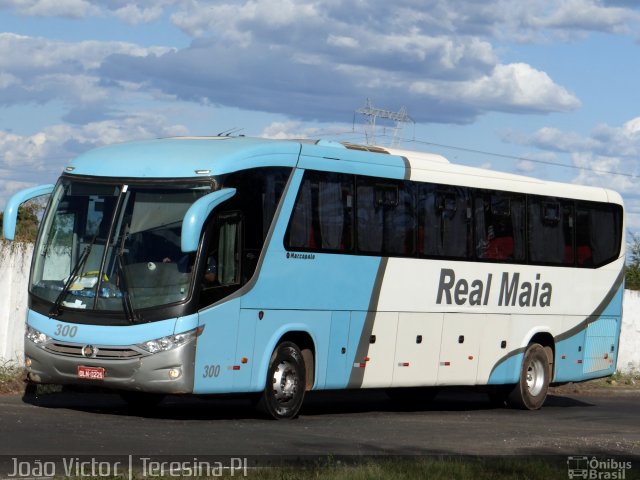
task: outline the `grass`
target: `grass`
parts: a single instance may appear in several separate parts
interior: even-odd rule
[[[235,479],[242,478],[266,480],[404,480],[451,480],[462,479],[485,480],[551,480],[568,478],[567,461],[566,457],[531,458],[509,457],[492,458],[488,457],[434,457],[394,457],[362,458],[352,457],[343,462],[329,457],[319,460],[314,464],[305,463],[280,465],[271,467],[249,467],[246,472],[225,470],[216,472],[211,476],[190,476],[189,478],[208,478]],[[137,480],[146,478],[141,471],[134,470],[132,478]],[[176,471],[162,476],[154,476],[154,478],[165,479],[176,478]],[[116,479],[129,478],[126,471],[125,475],[110,477]]]
[[[566,463],[555,461],[503,458],[493,459],[489,458],[422,457],[413,459],[372,459],[352,464],[331,463],[317,466],[265,468],[249,470],[247,478],[270,480],[296,480],[300,479],[331,480],[383,480],[387,479],[402,480],[424,479],[437,480],[464,479],[485,480],[506,479],[550,480],[567,478],[567,470]]]
[[[640,385],[640,371],[634,369],[630,372],[622,374],[619,370],[605,380],[608,384],[613,386],[618,385],[635,386]]]
[[[20,366],[13,362],[5,362],[0,364],[0,394],[22,393],[24,390],[24,385],[25,371],[24,367]]]

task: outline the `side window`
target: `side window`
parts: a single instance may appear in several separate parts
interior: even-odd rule
[[[200,267],[200,288],[199,307],[203,308],[221,299],[237,290],[243,284],[243,266],[242,262],[243,242],[243,217],[240,211],[229,211],[219,213],[213,217],[213,221],[209,224],[202,257],[199,263]]]
[[[432,257],[467,258],[469,254],[469,231],[471,212],[468,201],[467,189],[462,188],[429,184],[419,184],[418,189],[417,200],[418,222],[418,250],[421,255]]]
[[[525,199],[523,195],[501,192],[491,192],[479,190],[474,194],[475,248],[477,259],[483,259],[501,261],[524,261],[525,243]]]
[[[240,212],[221,213],[218,218],[219,227],[217,243],[217,252],[210,252],[213,254],[208,258],[207,270],[217,269],[217,277],[219,284],[223,286],[235,285],[240,283],[241,275],[240,261],[241,229],[242,225]],[[217,265],[210,262],[211,258]]]
[[[236,211],[241,212],[243,221],[242,226],[242,246],[241,257],[242,283],[248,281],[255,273],[264,244],[274,219],[276,211],[288,178],[292,169],[281,167],[268,167],[240,171],[232,173],[220,178],[221,188],[231,187],[237,190],[236,195],[226,202],[224,207],[226,211]]]
[[[564,201],[557,198],[532,196],[529,198],[528,215],[529,255],[531,263],[555,265],[574,265],[574,255],[573,240],[575,223],[572,202]]]
[[[415,254],[415,235],[416,225],[413,189],[413,183],[364,177],[357,177],[357,222],[358,248],[362,253],[366,253],[399,256],[410,256]]]
[[[294,208],[285,238],[285,247],[291,249],[314,250],[332,252],[348,252],[353,250],[353,176],[344,174],[324,172],[306,172]]]
[[[576,209],[576,260],[578,267],[598,267],[616,259],[619,253],[621,236],[621,217],[619,207],[614,205],[598,205],[579,202]]]

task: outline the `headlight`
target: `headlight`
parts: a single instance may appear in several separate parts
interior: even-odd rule
[[[156,353],[170,350],[179,347],[193,340],[202,333],[204,326],[202,326],[186,332],[174,335],[167,336],[153,340],[138,344],[136,346],[150,353]]]
[[[52,339],[45,334],[27,325],[25,333],[25,337],[32,342],[37,345],[42,345],[46,343]]]

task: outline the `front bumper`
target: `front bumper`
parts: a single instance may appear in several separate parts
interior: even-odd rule
[[[122,390],[172,394],[193,393],[196,340],[192,341],[168,351],[144,355],[134,358],[88,358],[72,353],[82,349],[82,345],[69,344],[69,353],[55,353],[36,345],[29,340],[25,340],[25,355],[28,365],[27,369],[28,379],[33,383],[90,385]],[[87,380],[78,378],[78,366],[101,367],[105,369],[104,380]],[[175,379],[170,376],[171,369],[174,377],[177,369],[181,373]],[[98,347],[98,349],[108,349],[113,347]]]

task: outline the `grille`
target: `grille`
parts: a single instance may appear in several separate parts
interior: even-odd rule
[[[123,360],[135,358],[144,356],[142,353],[129,347],[105,347],[97,346],[98,352],[96,356],[91,358],[102,359]],[[57,343],[53,343],[45,345],[45,350],[62,355],[78,357],[83,357],[82,352],[84,345]]]

